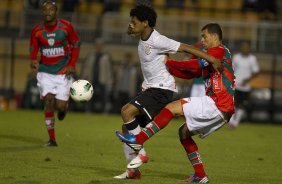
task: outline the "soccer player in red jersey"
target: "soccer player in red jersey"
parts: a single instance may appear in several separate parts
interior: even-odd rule
[[[142,144],[160,130],[164,128],[174,117],[182,116],[185,118],[185,122],[179,129],[179,136],[181,144],[182,144],[193,167],[195,172],[192,176],[184,180],[185,182],[208,183],[209,180],[204,170],[197,145],[191,137],[198,134],[202,139],[217,130],[230,120],[230,118],[234,112],[234,82],[235,78],[229,50],[221,44],[222,36],[222,31],[220,26],[215,23],[211,23],[204,26],[201,31],[201,41],[206,52],[214,57],[223,61],[223,70],[220,72],[215,70],[213,66],[208,62],[201,58],[182,61],[167,60],[165,65],[169,68],[169,72],[176,77],[188,79],[196,78],[202,76],[205,82],[206,96],[185,98],[169,103],[147,126],[137,133],[125,134],[118,131],[116,133],[120,140],[128,144]]]
[[[30,57],[31,61],[30,65],[32,70],[37,73],[37,85],[39,88],[41,98],[44,102],[44,108],[45,122],[49,136],[49,141],[46,146],[57,146],[54,127],[55,119],[54,113],[57,108],[58,111],[57,116],[59,120],[63,120],[67,112],[70,87],[73,81],[71,75],[75,70],[77,60],[79,55],[80,47],[80,40],[71,23],[63,19],[57,18],[57,6],[55,1],[47,0],[42,3],[42,10],[44,18],[44,22],[39,23],[33,27],[30,38]]]

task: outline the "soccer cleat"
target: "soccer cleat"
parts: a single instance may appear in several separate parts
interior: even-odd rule
[[[137,157],[136,157],[130,161],[130,162],[127,166],[128,169],[132,169],[139,168],[143,163],[147,163],[149,159],[149,157],[145,154],[146,155],[140,154],[138,154]]]
[[[207,176],[206,176],[202,178],[199,177],[195,174],[192,175],[188,178],[184,180],[183,181],[183,182],[194,183],[209,183],[209,180]]]
[[[60,110],[57,114],[57,116],[58,120],[62,121],[65,117],[66,116],[66,112],[60,112]]]
[[[137,142],[136,143],[136,138],[134,134],[131,133],[127,134],[123,133],[119,131],[116,131],[116,134],[121,141],[125,143],[136,144]]]
[[[144,145],[140,144],[137,143],[135,135],[131,133],[127,134],[123,133],[119,131],[117,131],[115,132],[118,137],[121,141],[125,143],[135,151],[139,151],[144,147],[142,146]]]
[[[128,169],[128,170],[121,174],[113,177],[113,178],[118,179],[141,179],[141,173],[138,169],[136,170]]]
[[[47,142],[48,143],[44,145],[47,147],[57,147],[58,146],[55,140],[50,140]]]

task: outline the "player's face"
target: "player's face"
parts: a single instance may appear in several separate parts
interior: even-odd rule
[[[131,20],[128,26],[128,28],[127,33],[132,36],[140,36],[144,31],[146,24],[146,23],[139,20],[135,17],[131,17]]]
[[[214,46],[215,40],[215,34],[211,34],[207,32],[209,31],[206,30],[203,30],[201,33],[201,40],[202,44],[205,49],[208,49]]]
[[[55,19],[56,21],[56,16],[57,10],[56,6],[53,5],[49,3],[45,5],[44,6],[42,9],[45,22],[49,23],[54,21]]]

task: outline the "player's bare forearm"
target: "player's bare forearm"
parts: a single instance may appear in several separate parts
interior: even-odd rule
[[[221,72],[223,69],[222,61],[198,49],[197,48],[190,45],[185,44],[181,43],[180,48],[179,46],[178,52],[186,52],[196,56],[204,59],[211,63],[216,71]]]
[[[204,59],[211,63],[214,63],[216,59],[217,58],[212,57],[214,56],[209,55],[206,53],[202,51],[197,48],[190,45],[181,43],[179,48],[178,51],[179,52],[186,52],[196,56]]]

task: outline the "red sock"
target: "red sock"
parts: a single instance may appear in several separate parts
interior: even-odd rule
[[[49,137],[49,139],[54,141],[56,140],[55,137],[54,120],[55,120],[54,113],[55,112],[46,112],[44,113],[45,117],[45,123],[48,131]]]
[[[187,139],[180,140],[188,156],[188,158],[190,161],[194,169],[195,173],[198,177],[202,178],[206,176],[206,174],[203,167],[202,161],[200,159],[200,154],[198,152],[198,148],[196,144],[192,138],[191,137],[189,138],[185,138]]]
[[[155,134],[160,130],[164,128],[170,122],[173,117],[173,115],[171,111],[169,109],[165,108],[153,119],[154,120],[145,127],[147,128],[142,129],[142,131],[138,134],[136,136],[137,143],[142,144],[151,137]]]

